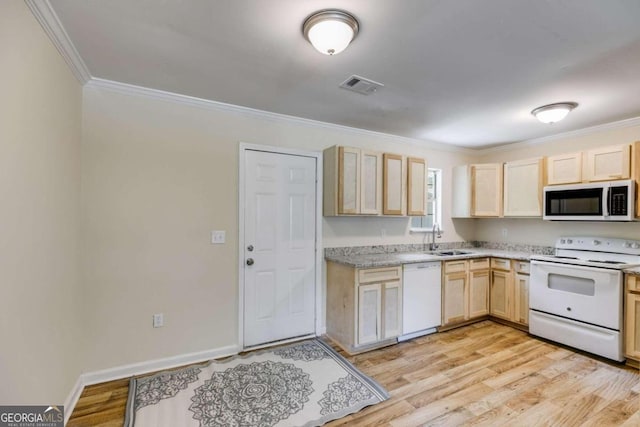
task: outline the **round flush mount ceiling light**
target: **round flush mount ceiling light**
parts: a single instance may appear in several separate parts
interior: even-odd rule
[[[314,47],[318,51],[326,55],[334,55],[339,53],[345,49],[356,36],[359,30],[359,24],[355,17],[348,13],[340,10],[323,10],[313,14],[306,19],[303,25],[303,32],[304,36]]]
[[[570,111],[576,108],[578,104],[574,102],[564,102],[560,103],[556,103],[543,106],[537,108],[531,111],[531,114],[535,116],[540,122],[549,124],[557,122],[563,119],[568,115]]]

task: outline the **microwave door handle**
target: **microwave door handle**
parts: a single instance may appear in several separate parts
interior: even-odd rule
[[[605,208],[605,217],[609,217],[610,216],[611,204],[611,198],[612,196],[611,191],[611,187],[607,186],[605,189],[606,193],[606,196],[605,201],[606,199]]]

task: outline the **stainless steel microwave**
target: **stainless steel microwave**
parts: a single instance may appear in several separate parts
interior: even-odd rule
[[[636,187],[634,180],[621,180],[619,181],[611,181],[580,184],[548,186],[544,187],[543,208],[543,220],[596,221],[633,221],[635,216],[635,209]]]

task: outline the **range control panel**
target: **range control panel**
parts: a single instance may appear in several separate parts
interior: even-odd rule
[[[640,241],[636,240],[609,238],[596,237],[570,236],[572,237],[561,237],[557,239],[555,249],[565,249],[589,251],[605,252],[625,254],[636,255],[640,255]]]

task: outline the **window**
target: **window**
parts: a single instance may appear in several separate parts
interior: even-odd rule
[[[412,217],[411,222],[411,231],[432,231],[434,223],[439,225],[441,228],[441,214],[442,170],[429,168],[427,176],[427,185],[426,194],[427,200],[426,215],[421,217]]]

